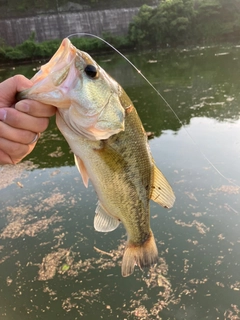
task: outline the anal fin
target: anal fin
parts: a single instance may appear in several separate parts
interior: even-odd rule
[[[157,203],[166,208],[171,208],[173,205],[175,201],[175,196],[173,191],[171,187],[166,179],[160,170],[154,165],[153,179],[152,192],[150,198]]]
[[[98,205],[95,211],[96,214],[94,218],[94,227],[96,231],[103,232],[109,232],[114,230],[119,226],[120,222],[117,218],[114,217],[107,213],[107,211],[105,210],[100,202],[98,202]]]

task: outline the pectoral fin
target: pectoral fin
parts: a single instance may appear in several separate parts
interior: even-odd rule
[[[82,177],[83,182],[86,188],[88,187],[88,183],[89,177],[85,166],[82,160],[78,156],[74,155],[75,163]]]
[[[116,229],[120,223],[120,221],[107,213],[105,209],[102,206],[100,202],[99,202],[97,207],[95,211],[96,214],[94,218],[94,227],[96,231],[103,232],[108,232],[112,231]]]
[[[150,198],[157,203],[166,208],[171,208],[173,205],[175,200],[175,196],[171,187],[166,179],[160,170],[154,165],[153,179],[152,192]]]

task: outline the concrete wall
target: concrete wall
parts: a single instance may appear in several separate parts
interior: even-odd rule
[[[85,32],[92,33],[96,35],[100,35],[104,32],[109,32],[116,35],[123,35],[127,33],[128,27],[134,15],[136,15],[140,8],[129,8],[127,9],[119,9],[96,11],[91,11],[68,13],[63,13],[48,15],[43,15],[14,19],[10,19],[0,20],[0,38],[5,40],[5,43],[13,46],[20,43],[29,38],[32,32],[35,32],[36,36],[36,40],[40,42],[45,40],[56,39],[61,39],[74,33],[79,32]]]

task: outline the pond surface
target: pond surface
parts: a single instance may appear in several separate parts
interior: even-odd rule
[[[120,269],[126,234],[122,226],[110,233],[97,233],[92,226],[97,198],[91,185],[86,190],[74,164],[73,157],[66,142],[57,129],[53,118],[48,130],[42,135],[33,153],[18,166],[0,166],[0,319],[12,320],[41,319],[47,320],[62,319],[181,319],[240,319],[240,180],[240,46],[201,48],[187,50],[154,52],[143,54],[129,54],[128,58],[142,71],[161,93],[181,120],[181,124],[165,103],[141,77],[121,58],[116,55],[95,58],[98,62],[123,86],[135,104],[146,130],[153,133],[150,146],[157,165],[168,179],[176,195],[176,201],[172,210],[166,210],[151,201],[151,224],[159,250],[159,261],[157,265],[143,272],[137,268],[131,277],[122,278]],[[1,81],[19,72],[31,78],[38,64],[3,68],[0,72]],[[210,162],[217,168],[218,172],[211,166]]]

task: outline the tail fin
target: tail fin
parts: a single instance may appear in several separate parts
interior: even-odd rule
[[[129,243],[127,245],[123,256],[122,265],[122,277],[126,277],[130,275],[134,272],[134,268],[136,265],[140,268],[148,267],[157,262],[158,255],[158,251],[152,231],[151,230],[149,238],[141,245],[137,245]]]

